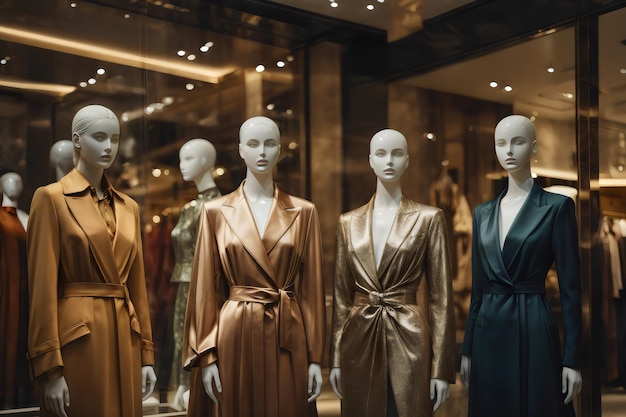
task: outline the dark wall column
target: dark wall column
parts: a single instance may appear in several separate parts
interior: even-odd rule
[[[599,221],[599,152],[598,141],[599,133],[598,122],[599,94],[598,19],[596,15],[578,20],[576,27],[577,108],[576,112],[578,163],[578,189],[579,201],[578,208],[581,266],[581,274],[583,293],[583,349],[588,366],[583,371],[583,387],[579,415],[596,417],[601,415],[601,378],[600,373],[603,353],[601,343],[602,338],[601,334],[602,322],[601,315],[602,291],[601,274],[595,272],[602,271],[601,258],[595,252],[598,248],[597,240]]]

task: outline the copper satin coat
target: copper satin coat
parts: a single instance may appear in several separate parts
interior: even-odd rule
[[[185,323],[185,338],[183,344],[184,366],[188,369],[194,367],[191,379],[192,396],[188,415],[204,416],[210,399],[205,395],[197,366],[205,366],[217,360],[223,391],[219,396],[221,416],[294,417],[314,414],[316,410],[307,403],[308,365],[312,362],[321,364],[323,358],[325,323],[324,288],[322,278],[322,252],[317,211],[312,203],[283,193],[275,186],[274,198],[263,237],[259,236],[253,216],[241,186],[232,193],[204,204],[201,215]]]
[[[106,225],[91,196],[89,184],[78,171],[73,170],[58,182],[37,189],[32,200],[27,236],[29,285],[30,295],[29,356],[34,378],[45,380],[49,371],[61,366],[69,388],[70,406],[67,410],[70,417],[109,417],[114,416],[137,417],[142,415],[142,393],[141,366],[153,364],[153,348],[144,273],[139,206],[129,197],[113,190],[116,222],[116,236],[111,242]],[[54,415],[42,405],[41,416]],[[100,296],[87,296],[97,292]]]
[[[389,382],[401,417],[431,415],[434,402],[429,399],[431,378],[443,379],[453,384],[455,377],[455,333],[453,304],[445,219],[440,209],[416,203],[403,196],[383,252],[379,267],[376,267],[372,238],[372,217],[374,198],[366,205],[340,216],[337,234],[337,250],[331,349],[331,366],[341,368],[342,415],[349,417],[385,417]],[[423,278],[428,282],[430,317],[415,302],[418,286]]]

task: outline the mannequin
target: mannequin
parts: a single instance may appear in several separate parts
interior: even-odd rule
[[[50,150],[50,163],[55,169],[56,180],[59,180],[74,168],[73,155],[73,145],[71,140],[59,140],[53,144]]]
[[[531,177],[530,161],[537,148],[534,124],[524,116],[512,115],[500,120],[495,130],[495,150],[499,163],[508,173],[508,186],[498,198],[478,206],[474,212],[472,273],[473,277],[472,298],[462,351],[461,380],[469,389],[469,417],[484,417],[497,416],[544,417],[575,416],[571,400],[581,391],[582,379],[579,369],[581,365],[581,287],[579,273],[578,235],[573,199],[544,191]],[[562,352],[555,319],[545,295],[545,277],[554,262],[557,272],[561,297],[564,338],[564,348]]]
[[[183,179],[194,183],[199,193],[198,198],[184,205],[181,210],[177,224],[171,232],[176,261],[171,281],[177,283],[178,287],[175,301],[173,327],[174,345],[174,358],[170,381],[170,385],[176,387],[176,392],[172,406],[179,410],[188,408],[182,396],[189,388],[189,380],[188,373],[182,369],[182,348],[184,321],[190,281],[198,230],[198,223],[203,203],[221,195],[215,183],[212,172],[216,161],[216,150],[210,141],[198,138],[186,142],[181,148],[179,153],[180,161],[180,169]]]
[[[337,250],[332,329],[330,382],[336,395],[342,399],[342,416],[429,416],[448,398],[449,384],[455,381],[455,340],[454,309],[445,220],[442,210],[413,202],[402,194],[401,178],[409,163],[406,138],[398,131],[386,129],[375,134],[370,141],[370,165],[377,177],[376,193],[368,204],[340,216],[337,237]],[[430,321],[416,303],[418,287],[422,279],[426,279],[428,286]]]
[[[104,174],[118,153],[120,129],[118,119],[109,108],[98,105],[90,105],[80,109],[73,118],[72,129],[75,168],[58,182],[37,189],[33,197],[27,237],[30,299],[29,354],[33,378],[43,384],[40,416],[142,416],[142,396],[148,398],[157,380],[152,367],[154,360],[144,274],[139,207],[131,198],[115,190]]]
[[[17,202],[22,192],[22,179],[18,174],[5,168],[0,168],[0,189],[3,195],[2,206],[0,210],[0,339],[3,343],[0,347],[0,409],[16,408],[30,405],[31,395],[31,387],[26,359],[28,322],[28,295],[26,245],[26,224],[28,215],[17,207]]]
[[[247,167],[246,177],[241,186],[232,193],[204,204],[201,215],[185,325],[184,356],[185,369],[192,369],[189,416],[206,415],[207,402],[219,403],[219,415],[224,417],[239,416],[263,416],[270,417],[315,415],[315,400],[321,392],[321,364],[324,346],[325,314],[321,258],[321,240],[316,208],[311,202],[282,193],[274,184],[272,171],[278,161],[280,150],[280,134],[277,125],[267,117],[254,117],[244,122],[240,129],[239,152]]]

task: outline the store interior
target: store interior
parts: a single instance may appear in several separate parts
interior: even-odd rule
[[[112,108],[121,121],[121,146],[116,161],[106,174],[115,186],[141,204],[146,274],[157,360],[158,390],[144,409],[145,415],[186,415],[172,401],[177,388],[169,383],[173,367],[171,329],[176,285],[170,282],[175,260],[170,235],[183,205],[198,196],[194,184],[184,181],[179,171],[179,148],[191,138],[208,138],[217,150],[217,163],[213,173],[222,195],[235,190],[245,176],[246,167],[238,153],[238,128],[246,118],[262,114],[276,121],[281,131],[282,151],[275,178],[282,191],[309,199],[318,205],[323,238],[327,306],[330,313],[337,215],[367,203],[376,186],[368,161],[368,143],[373,133],[388,126],[404,133],[408,140],[411,163],[403,185],[409,198],[449,210],[458,343],[462,342],[472,280],[466,257],[471,238],[471,209],[500,193],[507,179],[493,153],[493,128],[501,118],[512,113],[528,116],[537,128],[539,150],[531,166],[541,185],[577,199],[578,183],[576,24],[571,23],[485,47],[443,65],[376,79],[373,67],[357,73],[348,61],[354,47],[362,56],[363,44],[385,45],[394,22],[391,3],[378,0],[373,11],[364,6],[350,10],[341,0],[334,9],[326,1],[278,0],[252,3],[247,11],[220,3],[146,1],[126,7],[122,1],[3,1],[0,7],[0,164],[20,174],[25,184],[19,207],[28,212],[34,189],[56,180],[49,153],[55,142],[70,139],[71,118],[80,107],[96,103]],[[626,222],[626,31],[626,5],[598,16],[598,151],[599,235],[594,237],[599,247]],[[615,319],[626,315],[626,309],[614,287],[615,268],[601,270],[603,294],[602,340],[604,362],[594,364],[602,391],[601,416],[613,417],[626,407],[626,323]],[[441,21],[485,2],[461,0],[423,0],[420,22]],[[438,416],[465,416],[467,392],[458,379]],[[340,403],[326,382],[318,404],[319,416],[340,416]],[[20,404],[0,414],[37,415],[35,390],[27,386]],[[559,299],[555,276],[548,279],[548,292],[558,317]],[[454,205],[437,199],[437,190],[454,190]],[[260,9],[275,11],[276,19],[254,14]]]

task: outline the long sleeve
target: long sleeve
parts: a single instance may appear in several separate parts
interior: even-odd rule
[[[34,194],[30,212],[27,236],[28,267],[30,307],[28,351],[33,377],[38,380],[48,372],[63,365],[58,331],[57,316],[58,268],[59,270],[60,245],[59,220],[52,197],[47,189],[39,188]]]
[[[337,248],[333,302],[332,332],[332,336],[330,348],[330,366],[334,368],[341,366],[341,342],[344,325],[353,304],[354,290],[350,282],[345,255],[346,251],[345,242],[342,224],[340,219],[336,237],[337,241]]]
[[[446,380],[453,384],[455,379],[455,367],[454,363],[455,353],[455,339],[454,308],[452,296],[452,279],[450,271],[450,265],[447,242],[447,230],[443,212],[438,209],[431,222],[428,233],[428,245],[426,277],[428,281],[430,301],[429,305],[432,343],[432,358],[431,377]]]
[[[304,257],[302,269],[300,302],[307,342],[307,352],[309,362],[322,364],[324,356],[326,321],[325,316],[325,301],[322,268],[322,255],[321,236],[318,217],[316,208],[314,206],[310,212],[304,246]]]
[[[482,298],[483,282],[485,273],[482,267],[481,252],[479,246],[479,234],[477,212],[475,210],[473,222],[472,247],[472,284],[470,308],[466,326],[464,339],[462,347],[462,354],[469,357],[472,355],[471,349],[473,341],[474,330],[477,316],[481,306]]]

